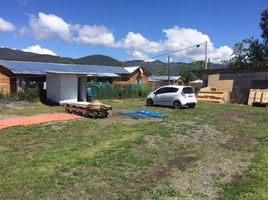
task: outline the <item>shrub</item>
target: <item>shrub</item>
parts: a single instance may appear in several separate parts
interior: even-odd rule
[[[39,99],[39,89],[37,88],[27,88],[27,89],[19,91],[18,93],[17,91],[17,96],[18,100],[28,101],[31,102],[38,101]]]
[[[5,96],[1,90],[0,93],[0,99],[3,99]]]

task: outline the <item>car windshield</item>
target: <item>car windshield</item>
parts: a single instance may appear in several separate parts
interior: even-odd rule
[[[190,87],[187,87],[183,88],[182,92],[185,94],[190,94],[194,93],[192,88]]]

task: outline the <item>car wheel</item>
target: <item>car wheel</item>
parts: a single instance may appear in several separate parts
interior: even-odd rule
[[[182,107],[181,103],[179,101],[175,101],[173,105],[175,109],[181,109]]]
[[[154,106],[153,100],[151,99],[147,99],[146,103],[148,107],[149,105],[150,107]]]
[[[189,108],[193,108],[191,109],[195,108],[196,105],[195,104],[191,104],[190,103]]]

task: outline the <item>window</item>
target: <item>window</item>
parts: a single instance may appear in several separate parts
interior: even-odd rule
[[[156,91],[156,94],[160,94],[167,93],[169,92],[169,88],[167,87],[163,87],[165,88],[161,88]]]
[[[178,88],[176,88],[170,87],[169,90],[170,93],[176,93],[178,90]]]
[[[185,94],[190,94],[194,93],[192,88],[190,87],[187,87],[183,88],[182,92]]]

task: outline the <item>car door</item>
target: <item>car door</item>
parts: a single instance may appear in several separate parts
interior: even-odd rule
[[[174,101],[174,97],[175,98],[177,94],[178,88],[173,87],[169,87],[169,91],[170,92],[166,93],[166,101],[165,105],[168,106],[173,106]]]
[[[159,89],[155,91],[155,95],[154,102],[156,105],[165,105],[165,100],[166,102],[165,96],[166,96],[165,94],[169,92],[169,91],[168,87],[162,87],[164,88],[159,88]]]

